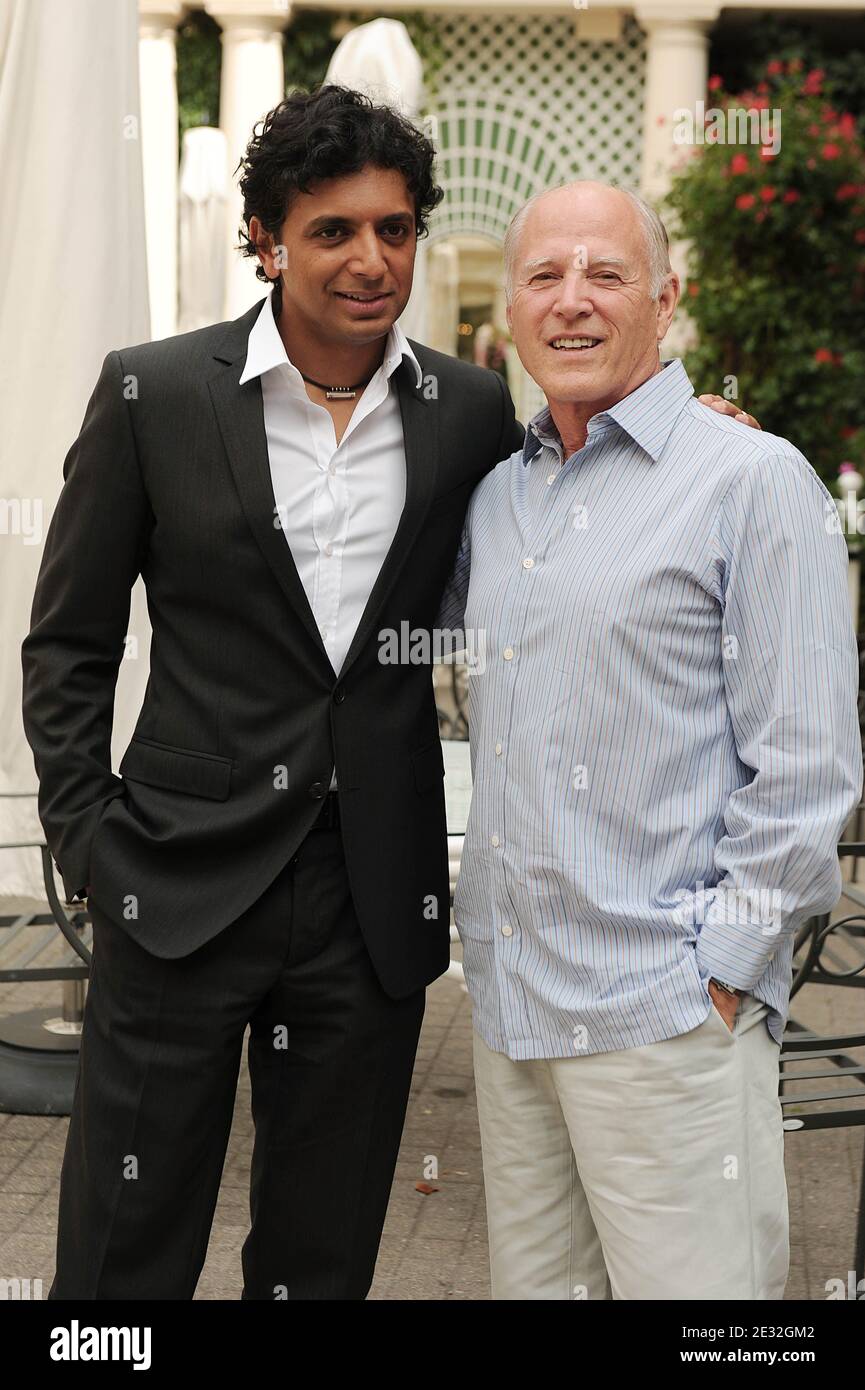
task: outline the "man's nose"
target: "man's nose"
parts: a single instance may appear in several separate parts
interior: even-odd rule
[[[593,310],[593,305],[585,277],[577,273],[563,275],[559,285],[559,291],[553,307],[555,313],[564,318],[571,318],[583,314],[590,314]]]
[[[348,268],[353,273],[372,279],[381,278],[385,273],[387,268],[375,230],[371,229],[367,232],[361,232],[355,239]]]

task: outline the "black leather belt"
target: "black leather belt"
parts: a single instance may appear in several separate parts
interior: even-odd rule
[[[338,792],[334,791],[329,791],[323,801],[320,813],[313,825],[312,830],[332,829],[340,827],[340,818]]]

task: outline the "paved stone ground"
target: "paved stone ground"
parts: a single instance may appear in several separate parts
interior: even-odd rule
[[[377,1300],[483,1300],[489,1298],[481,1158],[471,1070],[471,1026],[469,1000],[458,982],[444,977],[431,988],[397,1174],[371,1298]],[[851,1263],[865,1128],[787,1134],[786,1146],[791,1215],[792,1263],[787,1299],[825,1300],[827,1279],[847,1276]],[[0,1278],[41,1278],[46,1294],[53,1274],[58,1183],[67,1122],[58,1118],[0,1115]],[[208,1256],[196,1298],[238,1300],[241,1288],[239,1251],[246,1233],[248,1176],[252,1139],[248,1078],[244,1064],[229,1149]],[[795,1000],[794,1017],[819,1032],[865,1029],[865,992],[811,986]],[[58,1000],[58,985],[0,985],[0,1016]],[[438,1191],[425,1197],[414,1190],[428,1155],[438,1160]]]

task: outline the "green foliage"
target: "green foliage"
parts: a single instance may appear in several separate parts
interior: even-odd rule
[[[328,65],[339,40],[333,33],[334,28],[341,33],[340,22],[346,16],[336,16],[333,12],[311,11],[297,11],[283,35],[283,51],[286,93],[296,90],[310,91],[324,79]]]
[[[434,90],[435,76],[443,67],[445,60],[445,52],[441,37],[441,31],[436,17],[419,12],[401,13],[397,16],[405,25],[422,62],[427,95]]]
[[[765,14],[748,23],[745,42],[740,29],[721,30],[712,43],[711,69],[722,76],[726,91],[737,91],[753,88],[763,78],[767,63],[774,59],[786,64],[800,60],[804,71],[822,69],[839,110],[855,113],[861,129],[865,128],[865,27],[859,17],[836,12],[823,24],[809,23],[804,16],[797,20],[788,15]]]
[[[216,22],[203,10],[196,10],[179,26],[177,36],[177,80],[180,142],[187,129],[201,125],[218,126],[221,59],[221,31]]]
[[[781,143],[776,155],[754,144],[699,143],[686,151],[667,200],[689,249],[689,280],[684,301],[699,334],[699,345],[686,355],[686,366],[698,390],[724,391],[725,378],[737,378],[737,398],[771,431],[791,438],[827,482],[834,479],[844,458],[865,465],[861,451],[865,413],[865,157],[854,115],[839,110],[820,70],[804,73],[800,60],[787,64],[772,59],[755,91],[728,96],[713,77],[706,108],[754,108],[781,112]]]

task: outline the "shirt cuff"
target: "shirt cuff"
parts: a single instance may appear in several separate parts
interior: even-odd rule
[[[705,984],[713,976],[736,988],[751,993],[775,954],[784,934],[782,916],[761,910],[753,916],[749,916],[749,895],[714,889],[712,899],[707,902],[702,924],[698,924],[696,955],[699,970]]]

